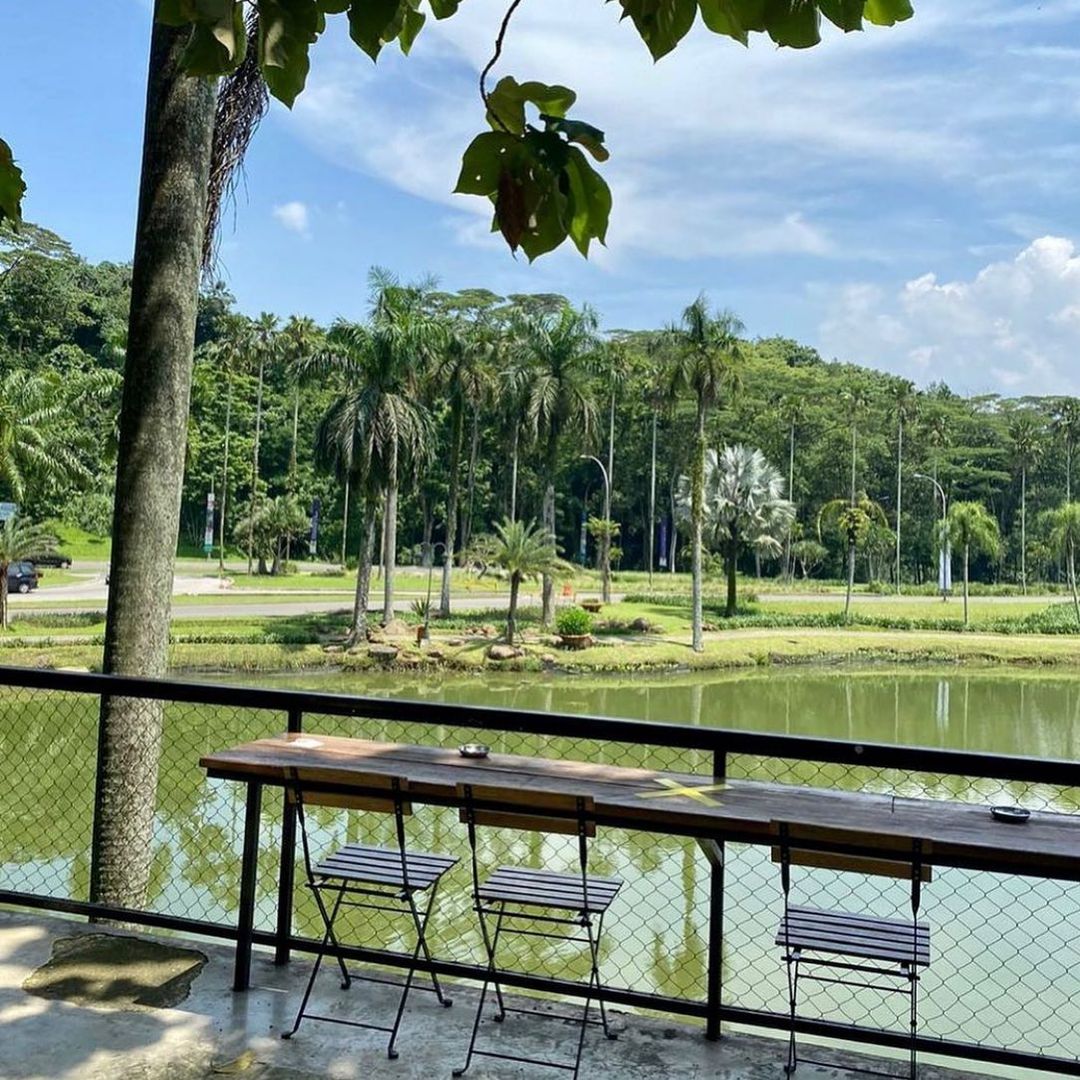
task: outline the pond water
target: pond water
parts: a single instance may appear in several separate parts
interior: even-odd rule
[[[260,678],[260,684],[518,708],[1072,759],[1080,747],[1080,677],[1036,672],[877,670],[779,671],[652,678],[582,678],[523,676],[314,675]],[[922,1029],[929,1035],[1080,1057],[1080,998],[1077,891],[1053,882],[942,870],[925,889],[923,916],[932,925],[934,960],[923,984]],[[78,896],[86,892],[96,712],[89,701],[0,690],[0,748],[12,782],[0,789],[0,813],[18,828],[1,830],[0,886]],[[251,711],[169,706],[159,788],[152,904],[156,909],[222,921],[235,917],[243,796],[234,784],[208,782],[196,766],[200,754],[282,729],[283,718]],[[623,878],[625,885],[610,914],[601,961],[610,984],[703,999],[710,869],[693,842],[612,830],[599,834],[590,851],[593,872]],[[772,940],[781,903],[778,874],[765,849],[729,844],[725,933],[725,1001],[746,1007],[783,1010],[787,998],[783,969]],[[1018,802],[1073,813],[1080,801],[1078,791],[929,776],[896,770],[853,770],[755,758],[732,760],[731,774],[991,803]],[[432,923],[434,952],[449,958],[479,960],[481,947],[468,899],[465,832],[452,811],[419,807],[409,825],[411,844],[464,857],[443,888]],[[572,730],[559,737],[484,734],[497,750],[709,772],[708,755],[660,748],[603,745],[577,738]],[[896,917],[907,909],[905,884],[805,869],[797,877],[800,902]],[[564,838],[490,832],[481,838],[484,863],[573,868],[573,844]],[[475,730],[311,716],[307,730],[453,746],[476,737]],[[808,1000],[807,1011],[896,1027],[904,1003],[827,987]],[[316,850],[355,838],[390,842],[392,822],[321,810],[314,813]],[[506,962],[527,969],[584,975],[581,952],[521,938]],[[279,805],[266,799],[258,897],[260,923],[273,926]],[[412,948],[406,926],[366,919],[349,927],[358,940],[388,948]],[[318,919],[306,895],[298,895],[296,919],[299,931],[314,934]]]

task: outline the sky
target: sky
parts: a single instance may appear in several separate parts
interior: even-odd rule
[[[388,48],[375,66],[349,41],[339,16],[315,48],[308,87],[291,112],[276,104],[255,139],[236,206],[225,215],[220,272],[245,312],[307,313],[321,321],[365,315],[368,267],[382,265],[407,280],[434,274],[443,288],[486,287],[498,292],[559,292],[597,309],[607,329],[659,326],[674,319],[699,292],[741,316],[750,336],[786,335],[817,347],[823,355],[892,371],[923,385],[939,380],[967,393],[1080,393],[1080,0],[915,0],[916,18],[894,28],[827,36],[814,51],[778,50],[763,38],[746,48],[697,27],[673,53],[655,65],[616,5],[595,0],[523,0],[495,74],[565,83],[579,93],[573,114],[605,130],[612,159],[601,168],[615,195],[607,246],[584,261],[571,246],[529,264],[490,233],[490,203],[452,193],[463,149],[484,124],[476,84],[504,9],[504,0],[464,0],[457,17],[426,26],[408,58]],[[39,0],[5,11],[0,74],[0,132],[11,144],[30,185],[25,215],[62,233],[89,259],[129,260],[136,206],[150,0],[107,0],[95,5]]]

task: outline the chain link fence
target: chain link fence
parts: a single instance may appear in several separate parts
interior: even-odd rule
[[[927,1037],[1058,1058],[1080,1059],[1080,888],[1066,882],[935,867],[920,914],[933,928],[933,961],[922,982],[920,1028]],[[0,795],[0,891],[75,901],[88,899],[100,699],[88,692],[0,685],[0,756],[6,765]],[[165,701],[146,911],[230,927],[236,924],[245,805],[243,785],[208,780],[198,764],[200,756],[285,730],[288,712],[262,704],[242,705],[242,692],[230,691],[231,703]],[[711,867],[694,840],[606,828],[590,843],[591,871],[626,883],[608,914],[601,961],[603,978],[610,987],[701,1003],[706,1001]],[[302,725],[308,731],[387,742],[455,747],[463,742],[486,741],[493,751],[713,776],[713,750],[439,724],[439,706],[420,706],[417,721],[370,719],[319,710],[315,697]],[[726,844],[722,1002],[728,1007],[773,1014],[785,1011],[787,986],[780,950],[772,943],[783,904],[778,869],[764,845]],[[1054,813],[1075,813],[1080,805],[1080,788],[731,752],[726,757],[726,778],[978,803],[1008,802]],[[458,866],[443,880],[428,938],[437,959],[480,964],[484,955],[471,902],[467,837],[454,809],[417,805],[407,827],[410,847],[460,856]],[[794,870],[793,902],[891,917],[910,918],[907,883],[802,866]],[[895,1000],[843,986],[817,985],[806,992],[804,1014],[881,1031],[905,1031]],[[482,829],[482,864],[576,869],[575,838]],[[282,815],[281,792],[268,787],[261,820],[256,927],[267,932],[275,929]],[[316,853],[354,841],[394,845],[391,819],[312,806],[308,814]],[[584,950],[522,937],[504,962],[530,974],[584,980],[589,972]],[[413,944],[409,921],[364,913],[341,919],[342,939],[358,945],[407,953]],[[323,928],[298,870],[293,931],[302,938],[317,937]]]

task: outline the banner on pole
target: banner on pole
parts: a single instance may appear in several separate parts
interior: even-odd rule
[[[207,496],[206,507],[206,516],[204,534],[204,552],[209,559],[213,546],[215,511],[215,496],[213,491],[210,491]]]
[[[666,569],[668,565],[668,523],[666,517],[662,517],[659,524],[659,566]]]

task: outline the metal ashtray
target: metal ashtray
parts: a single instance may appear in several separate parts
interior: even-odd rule
[[[1026,822],[1031,816],[1030,811],[1022,807],[1016,806],[992,806],[990,811],[994,819],[1000,821],[1015,824],[1020,824]]]
[[[467,743],[459,746],[458,750],[460,755],[465,758],[469,758],[480,759],[488,757],[490,750],[489,746],[481,743]]]

